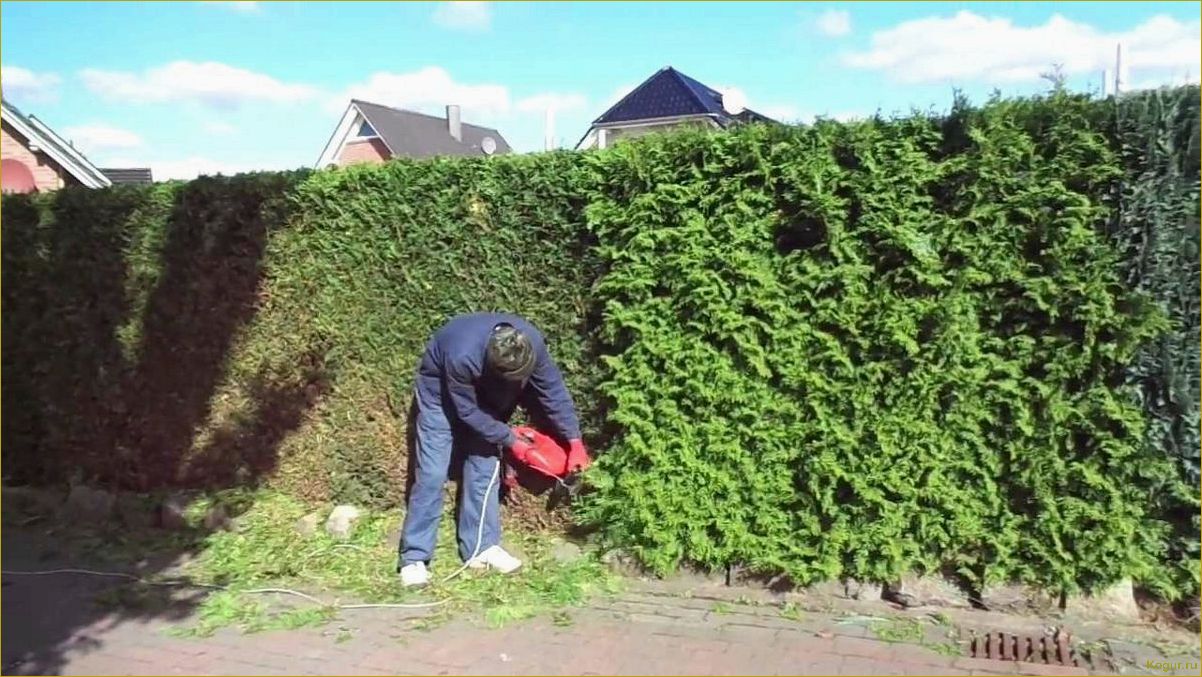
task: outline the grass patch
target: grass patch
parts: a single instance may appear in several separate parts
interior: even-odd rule
[[[883,641],[896,643],[905,642],[912,643],[921,642],[925,636],[925,632],[921,624],[912,619],[895,618],[885,622],[870,624],[870,629],[877,638]]]
[[[941,612],[933,612],[927,615],[928,617],[934,624],[945,627],[950,627],[952,623],[951,619],[945,614]]]
[[[785,602],[782,606],[779,612],[780,617],[794,621],[801,621],[804,615],[802,610],[795,602]]]
[[[590,555],[567,565],[552,560],[547,538],[508,529],[504,545],[522,555],[523,569],[511,577],[466,570],[449,582],[442,579],[459,567],[453,519],[446,512],[432,568],[435,584],[423,591],[402,590],[395,571],[397,552],[389,543],[389,533],[400,526],[400,514],[367,513],[356,523],[347,541],[335,540],[320,529],[310,537],[300,536],[294,525],[313,508],[281,494],[264,494],[241,516],[237,531],[211,534],[191,573],[200,581],[231,586],[233,592],[258,587],[287,587],[332,598],[331,603],[408,604],[442,603],[415,623],[415,629],[435,627],[455,616],[468,613],[492,628],[586,602],[589,595],[617,592],[617,578]],[[321,614],[275,622],[324,622],[331,616]]]
[[[450,582],[441,580],[460,566],[455,537],[453,512],[445,511],[432,570],[435,583],[423,591],[402,590],[396,571],[397,552],[388,535],[401,525],[401,511],[363,514],[346,541],[335,540],[319,527],[316,533],[305,537],[296,528],[298,520],[315,511],[323,520],[331,506],[311,506],[280,493],[231,490],[194,500],[184,515],[189,526],[179,531],[115,526],[95,528],[55,523],[47,533],[55,536],[55,556],[66,552],[95,568],[120,569],[152,557],[194,553],[193,559],[173,569],[170,576],[225,589],[195,593],[192,603],[198,605],[193,626],[174,631],[181,636],[207,636],[226,626],[249,632],[319,625],[337,618],[351,620],[356,611],[337,609],[344,604],[440,604],[430,609],[397,609],[415,630],[435,628],[453,617],[467,617],[491,628],[583,604],[590,596],[617,592],[621,581],[589,552],[571,564],[554,561],[548,537],[506,529],[503,544],[523,560],[523,568],[511,577],[466,570]],[[132,583],[102,592],[95,602],[113,608],[152,610],[170,603],[168,588]],[[205,514],[217,504],[236,517],[233,530],[208,533],[200,527]],[[261,588],[285,588],[317,597],[323,604],[285,595],[251,593]]]
[[[919,619],[894,617],[886,620],[873,621],[868,626],[871,632],[880,640],[892,643],[902,643],[917,644],[943,656],[959,656],[963,652],[959,640],[959,631],[945,614],[936,613],[928,615],[927,619],[935,626],[945,628],[943,642],[930,639],[925,625]]]
[[[957,643],[952,641],[940,642],[928,642],[924,641],[921,645],[941,655],[949,657],[957,657],[963,654],[962,647]]]
[[[1199,657],[1200,653],[1198,645],[1192,645],[1179,642],[1169,639],[1137,637],[1123,637],[1121,641],[1148,647],[1156,650],[1162,657],[1169,658],[1182,656]],[[1098,641],[1105,642],[1112,638],[1104,638]]]

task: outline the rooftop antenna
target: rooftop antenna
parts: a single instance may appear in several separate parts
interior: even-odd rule
[[[1114,92],[1116,96],[1121,93],[1123,86],[1127,84],[1122,59],[1122,44],[1118,43],[1116,47],[1115,75],[1114,86]]]

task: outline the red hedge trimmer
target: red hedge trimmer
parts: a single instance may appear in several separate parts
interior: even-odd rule
[[[561,445],[553,438],[531,427],[519,426],[512,429],[514,434],[529,444],[520,456],[516,453],[510,453],[509,458],[521,466],[551,479],[555,482],[548,503],[548,509],[552,509],[564,501],[576,496],[582,487],[580,470],[568,470],[568,448]],[[508,487],[513,490],[517,479],[508,475],[505,480]]]

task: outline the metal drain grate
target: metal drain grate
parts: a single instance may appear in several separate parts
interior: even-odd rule
[[[993,632],[980,635],[974,633],[969,644],[970,657],[1078,667],[1080,662],[1072,646],[1072,638],[1070,633],[1058,629],[1050,634],[1041,636],[1019,635],[1000,632]]]

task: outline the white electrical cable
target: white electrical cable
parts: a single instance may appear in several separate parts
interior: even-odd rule
[[[179,581],[159,582],[151,581],[129,574],[117,572],[105,572],[82,569],[56,569],[41,571],[0,571],[1,575],[34,576],[60,574],[78,574],[124,578],[149,585],[170,586],[176,585],[228,590],[225,586]],[[376,604],[328,605],[318,599],[301,592],[279,588],[265,588],[252,590],[241,591],[247,594],[277,593],[298,596],[323,606],[332,606],[340,610],[380,608],[392,608],[415,609],[436,607],[448,603],[448,599],[437,602],[414,604]],[[468,568],[479,554],[489,499],[493,487],[499,476],[503,458],[499,456],[484,494],[479,525],[473,553],[461,567],[440,581],[444,583],[452,580]]]
[[[471,556],[466,560],[462,566],[451,574],[441,580],[442,583],[446,583],[456,577],[466,569],[478,555],[482,540],[482,536],[487,512],[487,506],[492,489],[494,484],[498,478],[502,462],[502,456],[498,456],[497,462],[485,492],[481,508],[480,521],[474,550]]]
[[[38,571],[22,571],[0,570],[0,575],[11,576],[37,576],[63,574],[75,574],[123,578],[147,585],[165,586],[198,587],[221,590],[229,590],[229,586],[224,586],[187,581],[151,581],[134,575],[117,572],[108,572],[69,568]],[[317,598],[301,592],[284,588],[261,588],[256,589],[237,591],[246,594],[264,594],[273,593],[290,595],[302,598],[321,606],[344,610],[379,608],[421,609],[446,605],[450,600],[442,600],[437,602],[410,604],[363,604],[341,605],[328,604]]]

